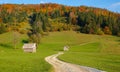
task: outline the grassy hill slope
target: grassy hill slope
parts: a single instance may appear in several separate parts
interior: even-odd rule
[[[46,62],[44,60],[45,57],[56,53],[63,50],[64,45],[69,45],[70,47],[70,51],[66,52],[65,53],[65,54],[59,57],[60,59],[65,61],[74,63],[87,66],[94,67],[100,69],[106,70],[112,72],[116,72],[120,71],[119,69],[120,65],[120,56],[119,58],[120,52],[119,53],[120,43],[120,39],[119,37],[109,36],[90,35],[85,34],[81,34],[72,31],[68,31],[64,32],[53,32],[48,34],[50,35],[42,37],[41,42],[42,43],[38,46],[37,51],[36,53],[24,53],[22,49],[23,41],[27,39],[27,37],[26,35],[22,35],[16,32],[18,41],[17,44],[16,49],[13,48],[13,34],[12,32],[6,33],[0,35],[0,72],[50,72],[52,68],[53,67]]]
[[[83,36],[87,38],[85,38],[79,37],[83,39],[83,40],[87,40],[86,39],[92,42],[89,42],[85,43],[72,46],[71,44],[70,49],[70,50],[64,54],[60,56],[59,55],[59,59],[63,60],[64,61],[72,63],[81,65],[86,66],[93,67],[99,69],[104,70],[108,72],[118,72],[120,71],[119,67],[120,69],[120,40],[119,42],[120,38],[119,37],[109,36],[105,36],[89,35],[85,35]],[[92,41],[90,40],[92,36],[94,37],[94,41]],[[80,36],[82,35],[84,34],[80,34]],[[81,39],[78,40],[82,41]]]

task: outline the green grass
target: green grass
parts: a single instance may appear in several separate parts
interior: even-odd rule
[[[74,46],[70,46],[72,47],[74,47],[69,50],[72,52],[99,52],[100,47],[100,43],[96,43],[98,42],[94,43],[87,43],[86,45],[86,43],[82,45],[82,44]],[[80,47],[80,48],[79,49],[79,47]]]
[[[104,70],[108,72],[119,72],[120,70],[120,48],[119,39],[120,39],[119,37],[109,36],[99,36],[95,35],[94,37],[94,41],[95,41],[97,42],[90,41],[92,42],[84,43],[79,45],[71,46],[70,50],[63,55],[59,56],[59,60],[60,59],[64,61],[77,64],[85,66],[93,67],[99,69]],[[86,39],[90,39],[90,37],[86,37]],[[88,36],[90,35],[85,35]]]
[[[26,39],[27,37],[26,35],[22,35],[18,34],[19,36],[18,38],[19,42],[17,43],[17,47],[15,50],[12,43],[13,43],[13,36],[12,38],[13,33],[11,33],[13,32],[7,33],[0,35],[0,45],[1,43],[0,48],[0,72],[48,72],[51,67],[49,64],[44,61],[44,57],[45,57],[49,55],[54,53],[55,52],[51,53],[53,52],[48,50],[50,49],[44,48],[40,49],[42,48],[40,46],[37,50],[37,53],[24,53],[22,49],[22,44],[23,46],[22,40]],[[48,52],[45,52],[46,51]]]
[[[22,35],[17,33],[17,40],[18,40],[16,49],[14,49],[13,42],[13,33],[11,32],[3,34],[0,35],[0,72],[51,72],[51,70],[53,70],[52,66],[47,63],[44,59],[45,57],[56,53],[63,50],[64,45],[69,45],[70,47],[70,51],[66,52],[65,53],[65,54],[59,57],[62,60],[73,63],[88,66],[93,67],[111,72],[119,72],[120,70],[120,56],[119,58],[120,52],[120,38],[118,37],[110,36],[106,36],[90,35],[77,33],[72,31],[67,31],[69,32],[55,32],[49,33],[49,36],[46,36],[42,37],[41,42],[42,43],[38,46],[37,51],[36,53],[24,53],[22,49],[23,44],[23,40],[24,40],[28,39],[26,35]]]
[[[41,40],[41,44],[38,46],[37,53],[24,53],[22,49],[23,44],[22,42],[27,39],[27,36],[25,35],[23,35],[16,33],[18,42],[17,43],[17,47],[18,48],[14,49],[13,42],[13,32],[8,32],[10,33],[1,34],[0,37],[0,72],[49,72],[52,68],[51,64],[50,66],[47,62],[45,62],[44,58],[47,56],[57,53],[57,52],[62,50],[63,46],[69,43],[70,44],[74,43],[76,42],[75,35],[74,36],[74,38],[71,34],[71,36],[68,36],[72,33],[70,32],[54,32],[49,34],[49,36],[44,36]],[[71,32],[74,34],[76,34],[77,33]],[[68,37],[70,38],[65,38]]]

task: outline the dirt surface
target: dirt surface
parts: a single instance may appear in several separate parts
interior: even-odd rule
[[[64,53],[62,52],[58,52],[60,53],[56,54],[46,57],[45,60],[54,67],[54,72],[106,72],[104,71],[98,70],[94,68],[87,67],[73,64],[68,63],[58,60],[57,57],[62,54]]]

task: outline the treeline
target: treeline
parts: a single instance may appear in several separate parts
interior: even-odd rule
[[[102,34],[116,35],[120,36],[120,14],[118,13],[111,12],[105,9],[103,9],[92,7],[83,6],[77,7],[67,6],[56,4],[52,4],[48,3],[50,4],[31,5],[27,5],[21,4],[23,5],[18,5],[8,4],[0,5],[0,33],[2,33],[13,30],[17,31],[21,33],[28,33],[31,38],[33,37],[40,36],[36,33],[38,33],[42,34],[43,32],[54,31],[61,31],[72,30],[84,33],[91,34],[95,34],[104,35]],[[30,27],[26,25],[28,25],[29,23]],[[29,28],[31,29],[28,29]]]

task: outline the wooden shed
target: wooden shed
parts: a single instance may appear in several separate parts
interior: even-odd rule
[[[26,43],[28,44],[24,44],[23,47],[24,52],[36,52],[36,43]]]
[[[63,50],[65,51],[69,51],[69,46],[64,46]]]

